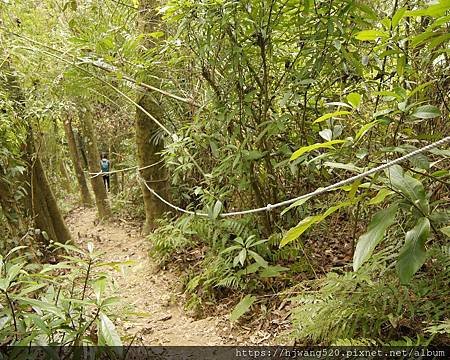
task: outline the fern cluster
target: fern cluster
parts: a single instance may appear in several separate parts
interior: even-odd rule
[[[387,343],[401,345],[418,345],[448,341],[448,329],[445,325],[450,315],[446,302],[450,295],[448,284],[450,280],[450,258],[441,249],[435,248],[425,270],[420,273],[410,286],[401,286],[391,267],[386,265],[389,258],[389,250],[380,253],[371,261],[357,272],[346,272],[342,274],[331,272],[324,278],[313,281],[308,290],[301,291],[300,295],[293,299],[296,306],[293,312],[293,336],[303,343],[326,344],[360,344]]]
[[[150,254],[154,260],[156,260],[160,265],[164,264],[177,254],[182,252],[196,244],[194,239],[188,231],[185,230],[186,222],[190,218],[180,218],[179,220],[172,222],[167,219],[160,220],[160,225],[149,237],[151,244],[151,249]]]

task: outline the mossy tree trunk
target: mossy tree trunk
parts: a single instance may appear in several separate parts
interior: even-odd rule
[[[82,122],[84,135],[87,141],[86,148],[87,146],[87,158],[89,169],[91,173],[97,173],[101,172],[100,161],[100,153],[99,153],[92,120],[92,113],[88,110],[80,115],[81,117],[80,121]],[[110,217],[112,213],[110,207],[105,187],[104,187],[102,175],[101,174],[97,176],[91,176],[91,183],[94,194],[96,206],[98,211],[98,215],[100,219],[104,219]]]
[[[155,136],[159,131],[159,127],[143,112],[137,107],[136,118],[136,136],[138,165],[142,167],[155,163],[161,160],[161,156],[159,153],[164,149],[164,143],[160,136]],[[145,184],[141,184],[143,195],[145,214],[146,217],[143,232],[147,234],[156,227],[156,221],[164,212],[168,210],[166,206],[148,190]],[[143,33],[152,33],[159,30],[160,22],[160,17],[157,10],[158,2],[154,0],[141,0],[140,5],[139,20]],[[168,195],[168,185],[167,172],[163,163],[143,170],[140,173],[144,181],[159,194],[166,198]],[[139,97],[137,101],[139,105],[159,120],[163,119],[164,111],[154,96],[156,94],[147,92]],[[149,36],[145,46],[148,48],[155,46],[157,40]],[[155,82],[155,78],[149,76],[143,80],[150,85],[159,86],[161,85]],[[152,69],[152,76],[158,76],[154,69]]]
[[[73,131],[71,119],[67,118],[64,122],[64,127],[66,136],[68,143],[69,151],[74,169],[79,187],[82,205],[86,206],[92,206],[92,198],[89,191],[84,173],[81,164],[80,156],[77,148]]]

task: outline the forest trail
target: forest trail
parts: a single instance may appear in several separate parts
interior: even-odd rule
[[[148,240],[139,234],[139,230],[133,225],[122,224],[114,221],[97,224],[95,209],[77,208],[70,213],[66,220],[77,244],[83,249],[87,249],[87,243],[91,241],[94,245],[94,250],[102,253],[101,260],[106,262],[113,261],[131,261],[122,267],[122,271],[110,270],[116,289],[116,295],[122,297],[119,314],[123,314],[116,322],[120,335],[125,335],[124,344],[129,343],[134,336],[133,345],[227,345],[227,339],[219,335],[219,327],[223,319],[210,317],[205,319],[195,320],[188,316],[182,308],[181,294],[176,290],[181,288],[180,279],[174,274],[167,271],[157,272],[157,266],[148,255]]]

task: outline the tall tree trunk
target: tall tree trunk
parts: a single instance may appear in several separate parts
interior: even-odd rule
[[[41,240],[44,244],[48,244],[49,240],[53,240],[62,243],[68,242],[71,238],[70,232],[66,226],[53,193],[51,189],[46,175],[43,168],[38,152],[36,152],[34,144],[33,131],[30,124],[27,142],[27,155],[29,183],[31,185],[28,189],[29,203],[31,206],[31,213],[36,227],[47,234],[46,236],[41,233]]]
[[[154,140],[161,138],[154,135],[159,131],[158,126],[139,109],[136,110],[136,137],[138,165],[142,167],[155,163],[161,160],[161,156],[159,153],[164,149],[164,144],[162,140]],[[148,190],[145,184],[141,184],[143,196],[146,220],[142,231],[147,234],[156,227],[156,221],[164,212],[168,210],[166,206]],[[151,33],[159,30],[160,18],[157,10],[158,2],[154,0],[141,0],[140,5],[139,20],[143,33]],[[142,170],[140,173],[144,181],[159,194],[166,198],[168,195],[168,185],[167,172],[163,163],[159,165]],[[152,93],[146,93],[138,98],[137,103],[156,118],[163,119],[164,112],[160,104],[157,102]],[[153,77],[149,76],[143,81],[151,85],[159,86]],[[149,40],[144,44],[148,48],[155,46],[156,39],[148,37]],[[158,75],[153,71],[152,75]]]
[[[87,140],[87,157],[90,173],[98,173],[101,171],[100,164],[100,154],[98,150],[97,142],[95,136],[92,120],[92,115],[88,109],[82,116],[81,123],[82,121],[84,134]],[[93,190],[99,218],[102,219],[107,218],[111,216],[111,211],[105,187],[104,187],[102,175],[91,177],[91,182]]]
[[[87,206],[92,206],[92,198],[89,191],[84,173],[82,168],[79,154],[77,148],[73,131],[72,126],[71,119],[67,118],[64,122],[64,128],[69,147],[69,151],[74,169],[79,187],[82,205]]]

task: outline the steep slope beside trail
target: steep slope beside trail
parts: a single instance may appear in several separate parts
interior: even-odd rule
[[[132,227],[126,229],[117,223],[107,222],[97,224],[95,211],[91,209],[76,209],[70,213],[66,220],[77,244],[82,248],[86,250],[87,242],[93,242],[95,250],[103,253],[101,261],[132,261],[131,265],[123,266],[123,272],[116,271],[112,272],[118,295],[122,298],[122,309],[117,322],[119,333],[132,337],[137,334],[133,344],[156,345],[227,345],[227,340],[219,335],[219,323],[224,319],[218,318],[208,318],[196,321],[186,315],[181,306],[180,295],[176,289],[180,287],[179,279],[174,275],[168,272],[155,272],[156,266],[148,256],[148,242],[144,237],[140,236],[138,230]]]

